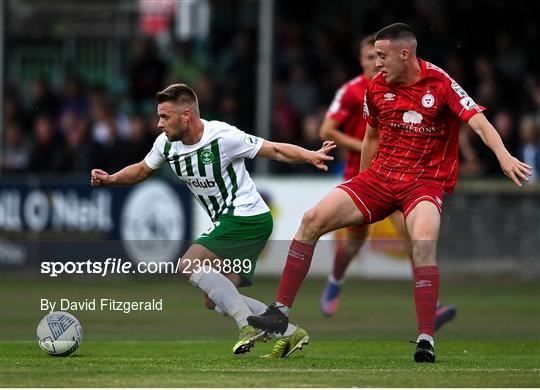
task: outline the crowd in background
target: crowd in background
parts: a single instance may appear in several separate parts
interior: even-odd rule
[[[490,29],[494,18],[507,10],[499,8],[476,10],[473,5],[460,1],[447,9],[431,9],[428,2],[416,1],[416,9],[405,11],[375,7],[366,14],[365,21],[360,27],[342,17],[329,18],[323,26],[316,29],[311,21],[317,16],[306,12],[304,1],[299,1],[294,8],[276,7],[274,43],[271,124],[273,140],[298,144],[311,149],[319,148],[319,125],[337,89],[349,79],[360,73],[357,57],[359,40],[364,35],[397,20],[409,22],[417,29],[419,40],[419,56],[442,67],[480,104],[488,108],[486,114],[500,134],[510,152],[534,167],[534,178],[539,180],[540,162],[540,79],[538,55],[533,42],[538,36],[536,22],[530,17],[513,15],[496,29]],[[202,56],[196,42],[174,42],[166,51],[160,50],[153,39],[140,38],[134,46],[130,68],[126,69],[127,87],[122,93],[108,91],[107,86],[86,83],[83,75],[66,74],[62,87],[54,90],[45,77],[35,80],[30,90],[21,90],[7,80],[5,91],[3,145],[1,166],[4,173],[81,173],[97,167],[113,172],[124,166],[141,160],[150,149],[157,134],[154,94],[170,83],[183,82],[192,86],[198,95],[202,118],[223,120],[255,135],[257,40],[255,32],[248,29],[236,31],[211,39]],[[464,176],[481,176],[500,175],[497,160],[470,129],[464,124],[460,138],[461,162],[460,174]],[[460,16],[479,11],[486,18],[477,22],[478,35],[464,28]],[[274,172],[317,173],[309,167],[272,165]],[[338,153],[338,160],[332,167],[333,172],[339,174],[344,154]]]

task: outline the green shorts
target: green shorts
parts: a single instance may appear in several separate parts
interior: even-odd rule
[[[200,245],[215,253],[222,261],[222,271],[237,273],[243,278],[240,287],[252,286],[254,273],[257,261],[269,238],[272,232],[273,226],[273,220],[270,211],[262,214],[251,216],[234,216],[225,214],[221,215],[215,223],[213,227],[204,232],[193,242]]]

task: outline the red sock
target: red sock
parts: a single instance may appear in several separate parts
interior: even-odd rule
[[[335,280],[338,281],[342,279],[353,257],[348,256],[345,252],[344,247],[343,249],[344,244],[338,241],[333,264],[333,269],[332,274]]]
[[[415,287],[414,294],[418,327],[418,334],[425,333],[432,336],[434,335],[434,331],[436,307],[438,299],[439,289],[439,271],[437,266],[415,267]]]
[[[315,245],[301,242],[293,239],[289,249],[287,259],[278,289],[277,301],[291,308],[300,286],[305,278],[309,270],[315,247]]]

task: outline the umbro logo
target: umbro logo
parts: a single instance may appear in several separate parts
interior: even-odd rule
[[[427,280],[418,280],[420,281],[416,281],[415,286],[417,288],[427,287],[431,287],[431,281]]]
[[[391,93],[387,93],[384,95],[385,101],[394,101],[395,97],[395,94]]]

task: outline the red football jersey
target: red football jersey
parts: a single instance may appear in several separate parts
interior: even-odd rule
[[[337,92],[326,114],[328,118],[335,120],[340,123],[345,134],[363,140],[366,128],[366,120],[363,114],[363,108],[365,93],[369,81],[365,76],[361,75],[343,85]],[[345,181],[357,175],[360,167],[360,153],[348,150],[347,155],[344,175]]]
[[[456,183],[458,170],[459,119],[467,122],[471,117],[486,108],[477,105],[471,97],[444,71],[431,63],[419,59],[421,70],[420,79],[411,85],[396,84],[388,85],[381,73],[377,74],[369,84],[366,94],[364,109],[369,125],[380,128],[380,141],[378,150],[371,164],[372,169],[388,178],[403,181],[413,181],[421,178],[439,181],[446,192],[452,192]]]

